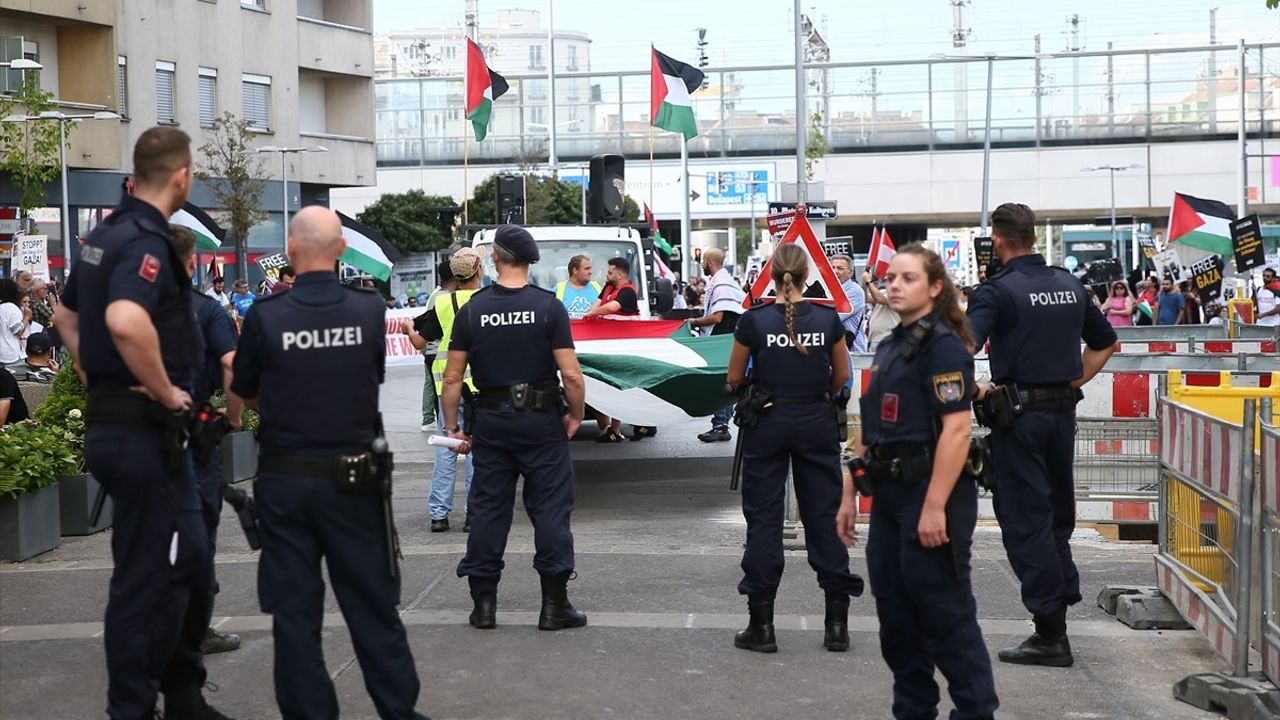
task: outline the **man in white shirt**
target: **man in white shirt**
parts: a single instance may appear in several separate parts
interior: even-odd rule
[[[1256,312],[1256,324],[1272,327],[1280,327],[1280,280],[1277,280],[1277,273],[1275,269],[1268,267],[1263,270],[1263,286],[1257,290],[1255,296]]]
[[[846,346],[853,352],[867,352],[867,338],[865,330],[865,323],[867,303],[865,293],[853,279],[854,273],[852,258],[846,255],[838,255],[831,260],[833,270],[852,306],[851,312],[838,314],[845,329]]]
[[[214,299],[224,308],[231,304],[230,296],[225,292],[225,280],[221,277],[213,277],[210,289],[204,293]]]
[[[702,253],[701,268],[709,278],[704,302],[705,308],[703,317],[691,319],[690,323],[704,335],[732,334],[743,311],[742,305],[745,295],[740,285],[724,267],[724,252],[718,248],[709,248]],[[731,440],[728,426],[732,416],[732,405],[712,415],[712,429],[698,435],[699,440],[706,442],[719,442]]]

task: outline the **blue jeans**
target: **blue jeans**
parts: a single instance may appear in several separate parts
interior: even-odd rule
[[[436,421],[438,400],[432,369],[432,365],[435,355],[427,357],[425,365],[425,376],[422,395],[422,424],[429,424]]]
[[[733,414],[733,406],[729,406],[713,414],[712,419],[712,425],[713,429],[718,428],[728,428]]]
[[[453,506],[457,472],[458,455],[448,448],[437,447],[430,492],[428,501],[431,520],[436,520],[446,518]],[[465,489],[469,497],[474,473],[474,466],[472,456],[467,454],[464,458],[465,468]],[[437,403],[437,417],[439,421],[439,428],[436,434],[440,436],[448,435],[443,428],[445,416],[442,403]],[[457,422],[461,426],[464,421],[464,408],[460,404]],[[464,503],[464,514],[467,509]]]

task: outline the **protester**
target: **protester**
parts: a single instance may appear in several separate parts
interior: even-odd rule
[[[7,425],[21,422],[29,418],[28,409],[19,389],[15,376],[5,368],[0,368],[0,425]]]
[[[868,339],[867,351],[874,352],[880,341],[887,337],[900,322],[899,316],[889,305],[887,297],[882,289],[883,281],[877,281],[870,272],[863,272],[862,277],[862,283],[866,293],[867,304],[872,307],[868,317],[867,332]]]
[[[1280,281],[1274,268],[1268,267],[1263,270],[1263,286],[1256,291],[1254,299],[1256,309],[1255,322],[1260,325],[1271,327],[1280,327]]]
[[[1181,323],[1185,309],[1185,298],[1175,287],[1172,279],[1167,277],[1162,281],[1161,292],[1157,299],[1155,307],[1155,325],[1173,325]]]
[[[213,277],[210,287],[205,294],[218,301],[221,306],[225,307],[231,304],[231,299],[225,290],[225,279],[222,277]]]
[[[41,332],[35,332],[28,337],[26,343],[26,358],[8,365],[7,369],[12,372],[18,381],[24,381],[51,383],[58,370],[58,364],[52,356],[52,342],[48,334]]]
[[[5,365],[19,361],[23,358],[22,342],[28,333],[31,320],[31,309],[23,309],[23,297],[18,284],[13,280],[5,279],[0,281],[0,363]]]
[[[254,294],[250,291],[249,286],[247,281],[243,279],[238,279],[234,282],[233,291],[229,298],[230,304],[234,307],[237,318],[243,320],[247,315],[255,300]]]
[[[270,293],[273,294],[286,292],[292,288],[296,279],[296,273],[291,265],[285,265],[280,268],[277,282],[270,287]]]
[[[1101,304],[1101,308],[1109,323],[1114,327],[1125,327],[1133,325],[1134,302],[1129,295],[1128,287],[1124,281],[1116,281],[1111,286],[1111,293],[1107,300]]]

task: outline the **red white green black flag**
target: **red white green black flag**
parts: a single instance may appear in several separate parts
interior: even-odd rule
[[[488,67],[480,48],[473,40],[467,39],[466,92],[466,117],[472,122],[477,142],[485,140],[492,111],[493,102],[507,92],[509,88],[506,80]]]
[[[651,68],[651,124],[661,129],[682,133],[687,140],[697,136],[697,128],[690,95],[701,86],[705,76],[701,70],[675,60],[653,48]]]

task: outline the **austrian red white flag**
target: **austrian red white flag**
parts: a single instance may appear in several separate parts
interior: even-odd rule
[[[876,278],[884,278],[887,273],[889,263],[896,254],[896,248],[888,233],[887,228],[881,228],[877,230],[873,228],[873,234],[868,261],[868,268]]]

